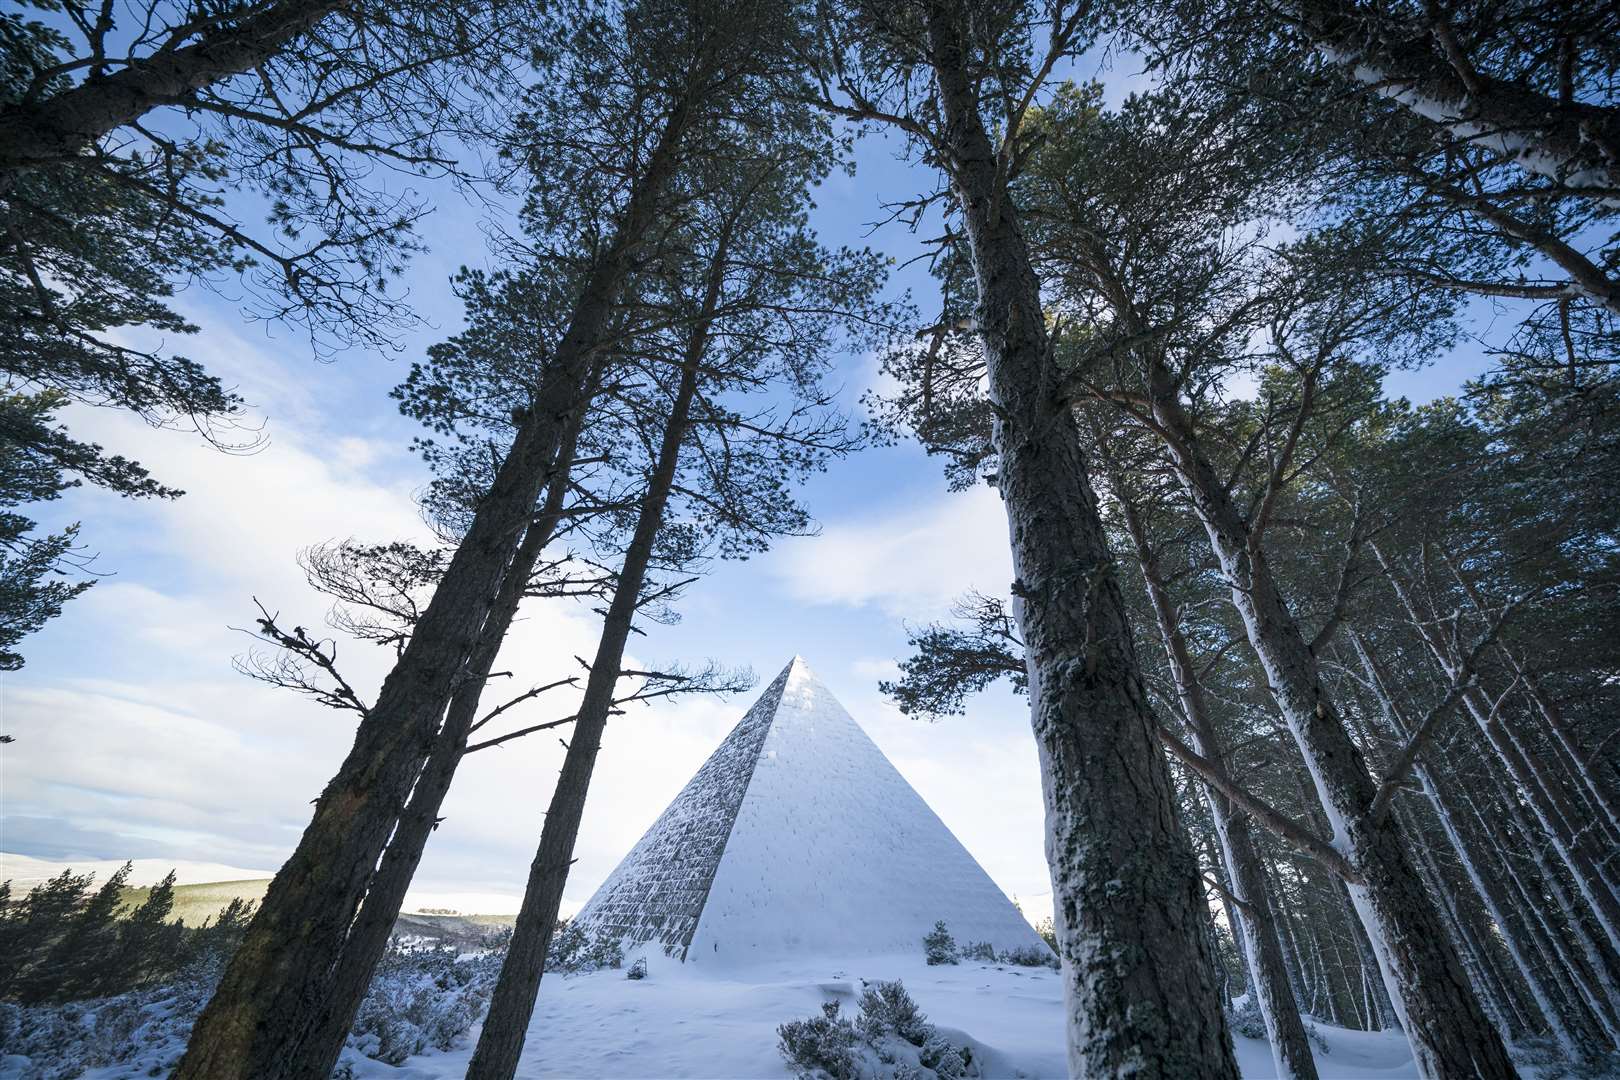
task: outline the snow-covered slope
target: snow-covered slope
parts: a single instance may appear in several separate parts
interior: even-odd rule
[[[944,920],[959,943],[986,941],[997,949],[1043,947],[1032,929],[976,862],[801,659],[796,656],[579,914],[583,925],[607,928],[632,942],[657,941],[690,963],[744,963],[783,956],[920,953],[922,938],[937,920]]]

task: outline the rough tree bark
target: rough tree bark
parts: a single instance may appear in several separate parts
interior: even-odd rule
[[[533,860],[513,935],[467,1075],[467,1080],[509,1080],[515,1074],[541,981],[603,732],[611,709],[625,649],[643,583],[675,477],[703,356],[707,350],[707,326],[718,302],[722,273],[711,276],[702,320],[692,334],[656,460],[604,623],[562,768],[545,817],[537,854]]]
[[[358,728],[352,750],[324,792],[294,854],[279,871],[213,997],[195,1027],[175,1080],[277,1077],[288,1048],[308,1024],[388,840],[438,732],[449,698],[468,674],[466,666],[513,555],[531,521],[566,426],[637,249],[650,226],[690,116],[688,101],[671,111],[615,231],[588,278],[532,408],[402,654]]]
[[[1348,889],[1373,945],[1421,1074],[1439,1078],[1497,1078],[1517,1075],[1500,1038],[1472,992],[1430,897],[1410,860],[1396,825],[1370,813],[1377,789],[1320,676],[1319,664],[1280,591],[1261,548],[1202,448],[1166,369],[1154,358],[1149,358],[1149,394],[1153,419],[1231,589],[1232,599],[1274,698],[1309,768],[1319,801],[1335,831],[1335,841],[1363,878]]]
[[[411,882],[439,819],[439,813],[476,723],[485,684],[525,594],[533,569],[556,529],[568,490],[575,449],[588,402],[581,400],[571,418],[548,485],[544,504],[527,532],[501,584],[500,591],[468,664],[468,675],[451,698],[444,723],[406,805],[331,976],[331,984],[309,1030],[284,1059],[282,1074],[288,1077],[329,1076],[333,1069],[395,926]]]
[[[1250,989],[1258,1004],[1279,1077],[1312,1080],[1318,1076],[1310,1044],[1290,984],[1265,886],[1264,871],[1254,845],[1249,820],[1217,789],[1206,782],[1202,786],[1231,880],[1234,903],[1228,908],[1240,939],[1239,951],[1247,966]],[[1163,575],[1139,512],[1119,478],[1112,484],[1138,559],[1183,714],[1192,735],[1195,750],[1205,758],[1224,763],[1225,750],[1210,713],[1198,672],[1164,583]]]
[[[921,11],[942,116],[941,154],[969,243],[979,302],[979,320],[996,420],[997,481],[1008,518],[1015,578],[1013,608],[1026,648],[1032,723],[1041,759],[1058,950],[1063,962],[1070,1072],[1076,1076],[1238,1076],[1200,913],[1206,902],[1191,847],[1176,813],[1173,789],[1160,751],[1112,561],[1072,418],[1062,401],[1037,278],[971,83],[964,34],[965,15],[952,0],[924,0]]]

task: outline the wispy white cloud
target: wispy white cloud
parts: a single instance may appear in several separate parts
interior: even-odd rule
[[[953,599],[969,588],[996,595],[1005,591],[1012,578],[1006,520],[997,494],[983,487],[858,518],[847,518],[826,523],[820,536],[783,545],[771,565],[794,600],[808,604],[839,604],[853,607],[876,606],[888,614],[906,618],[934,617],[946,610]]]

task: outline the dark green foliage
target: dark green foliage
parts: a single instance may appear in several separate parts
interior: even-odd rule
[[[73,579],[90,561],[79,547],[77,523],[45,536],[33,535],[36,522],[13,508],[53,501],[70,488],[88,482],[127,497],[173,497],[180,492],[160,486],[139,465],[120,456],[106,454],[99,445],[77,442],[53,419],[56,412],[73,400],[68,390],[56,384],[29,392],[0,393],[0,670],[15,670],[24,664],[17,647],[22,639],[59,614],[64,604],[90,587],[90,581]],[[4,370],[5,357],[0,355],[0,375],[10,375],[10,385],[40,385],[43,380],[28,380],[20,372]],[[63,381],[55,375],[47,383]]]
[[[1055,970],[1060,966],[1055,951],[1049,947],[1027,946],[1004,951],[997,956],[998,961],[1016,966],[1033,967],[1047,967]]]
[[[128,862],[93,891],[93,874],[77,875],[68,870],[13,900],[9,881],[0,886],[0,999],[29,1003],[86,999],[118,994],[167,982],[192,963],[216,964],[233,951],[252,914],[253,904],[236,898],[213,919],[195,930],[170,919],[174,901],[174,872],[150,889],[143,903],[131,909],[122,903],[131,866]]]
[[[573,920],[560,919],[550,940],[545,966],[545,971],[567,974],[588,972],[606,968],[620,968],[623,957],[620,941],[604,930],[591,937]]]
[[[994,947],[988,942],[972,942],[964,945],[960,951],[960,957],[965,960],[977,960],[987,962],[995,962],[996,954]]]
[[[117,947],[111,959],[110,969],[130,985],[139,986],[159,981],[177,970],[177,958],[182,956],[185,930],[182,922],[170,922],[174,899],[175,873],[171,870],[148,894],[142,904],[130,912],[119,928]]]
[[[1401,253],[1385,267],[1416,281],[1445,282],[1459,292],[1518,300],[1503,307],[1528,336],[1602,343],[1612,357],[1616,343],[1615,270],[1620,264],[1620,235],[1610,194],[1620,173],[1613,102],[1620,76],[1620,58],[1612,46],[1620,27],[1613,5],[1593,1],[1505,4],[1463,0],[1437,8],[1397,4],[1345,5],[1298,0],[1259,11],[1223,0],[1171,3],[1124,4],[1126,24],[1153,61],[1226,97],[1225,111],[1259,118],[1271,130],[1290,137],[1322,186],[1320,198],[1327,213],[1360,220],[1397,243]],[[1487,132],[1509,131],[1510,153],[1490,137],[1468,139],[1463,116]]]
[[[1023,647],[1013,620],[1000,600],[971,592],[953,604],[953,624],[934,623],[907,630],[912,653],[900,661],[902,679],[881,681],[878,689],[892,699],[903,713],[929,719],[963,712],[966,699],[1003,677],[1009,678],[1015,693],[1026,693],[1027,675],[1023,659]]]
[[[928,965],[955,964],[959,961],[957,946],[944,921],[936,921],[935,927],[923,938]]]
[[[166,350],[198,329],[173,303],[186,286],[245,286],[248,315],[303,324],[317,353],[357,343],[386,347],[413,318],[396,278],[420,245],[413,231],[427,204],[385,179],[395,173],[471,178],[455,155],[504,128],[500,94],[535,53],[541,16],[525,4],[396,2],[329,5],[289,2],[177,6],[155,0],[109,6],[91,19],[50,0],[34,0],[0,12],[0,388],[15,397],[0,404],[0,472],[31,462],[51,491],[85,480],[124,495],[177,495],[152,483],[136,464],[68,437],[48,416],[67,402],[125,410],[152,425],[193,429],[219,445],[233,443],[243,401],[202,365]],[[84,569],[72,527],[30,541],[31,522],[0,521],[0,667],[18,667],[14,643],[53,617],[82,586],[49,579]]]

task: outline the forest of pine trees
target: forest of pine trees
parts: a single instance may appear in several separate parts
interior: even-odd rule
[[[392,346],[423,323],[402,283],[438,194],[488,208],[489,261],[454,276],[466,322],[411,361],[394,394],[429,478],[418,499],[435,542],[311,541],[302,569],[333,602],[330,635],[293,624],[267,596],[243,673],[334,709],[355,733],[261,905],[220,916],[222,973],[174,1074],[186,1080],[328,1076],[354,1025],[459,765],[467,755],[548,730],[568,747],[548,804],[522,813],[538,849],[467,1075],[512,1078],[535,1010],[603,734],[629,702],[743,689],[752,676],[714,663],[628,666],[636,623],[669,622],[714,565],[814,531],[803,480],[872,441],[915,440],[943,464],[942,489],[991,485],[1005,508],[1014,577],[999,594],[964,593],[953,621],[918,625],[887,696],[916,718],[958,713],[998,679],[1026,696],[1041,772],[1070,1073],[1077,1076],[1237,1077],[1231,1027],[1259,1023],[1281,1077],[1315,1078],[1310,1022],[1404,1033],[1423,1077],[1511,1078],[1531,1057],[1600,1072],[1620,1059],[1620,12],[1594,0],[1103,0],[601,0],[445,4],[414,0],[15,5],[0,15],[0,669],[21,668],[30,636],[95,584],[95,521],[39,532],[40,506],[83,484],[141,500],[183,497],[136,461],[71,432],[84,408],[116,409],[242,451],[258,437],[235,390],[181,352],[199,330],[177,311],[177,290],[205,282],[323,359]],[[0,904],[0,996],[23,1002],[112,994],[171,976],[198,945],[168,919],[173,879],[115,920],[126,869],[96,888],[71,873]],[[884,140],[915,180],[882,229],[924,237],[934,291],[896,299],[885,255],[822,244],[809,225],[818,183],[851,165],[857,138]],[[524,605],[587,602],[601,636],[572,679],[526,688],[500,682],[495,658]],[[861,424],[838,409],[838,364],[873,351],[886,374]],[[1418,405],[1390,393],[1390,376],[1484,357],[1451,395]],[[336,638],[382,646],[390,667],[375,688],[346,675]],[[1104,55],[1145,75],[1117,107],[1088,76]]]

